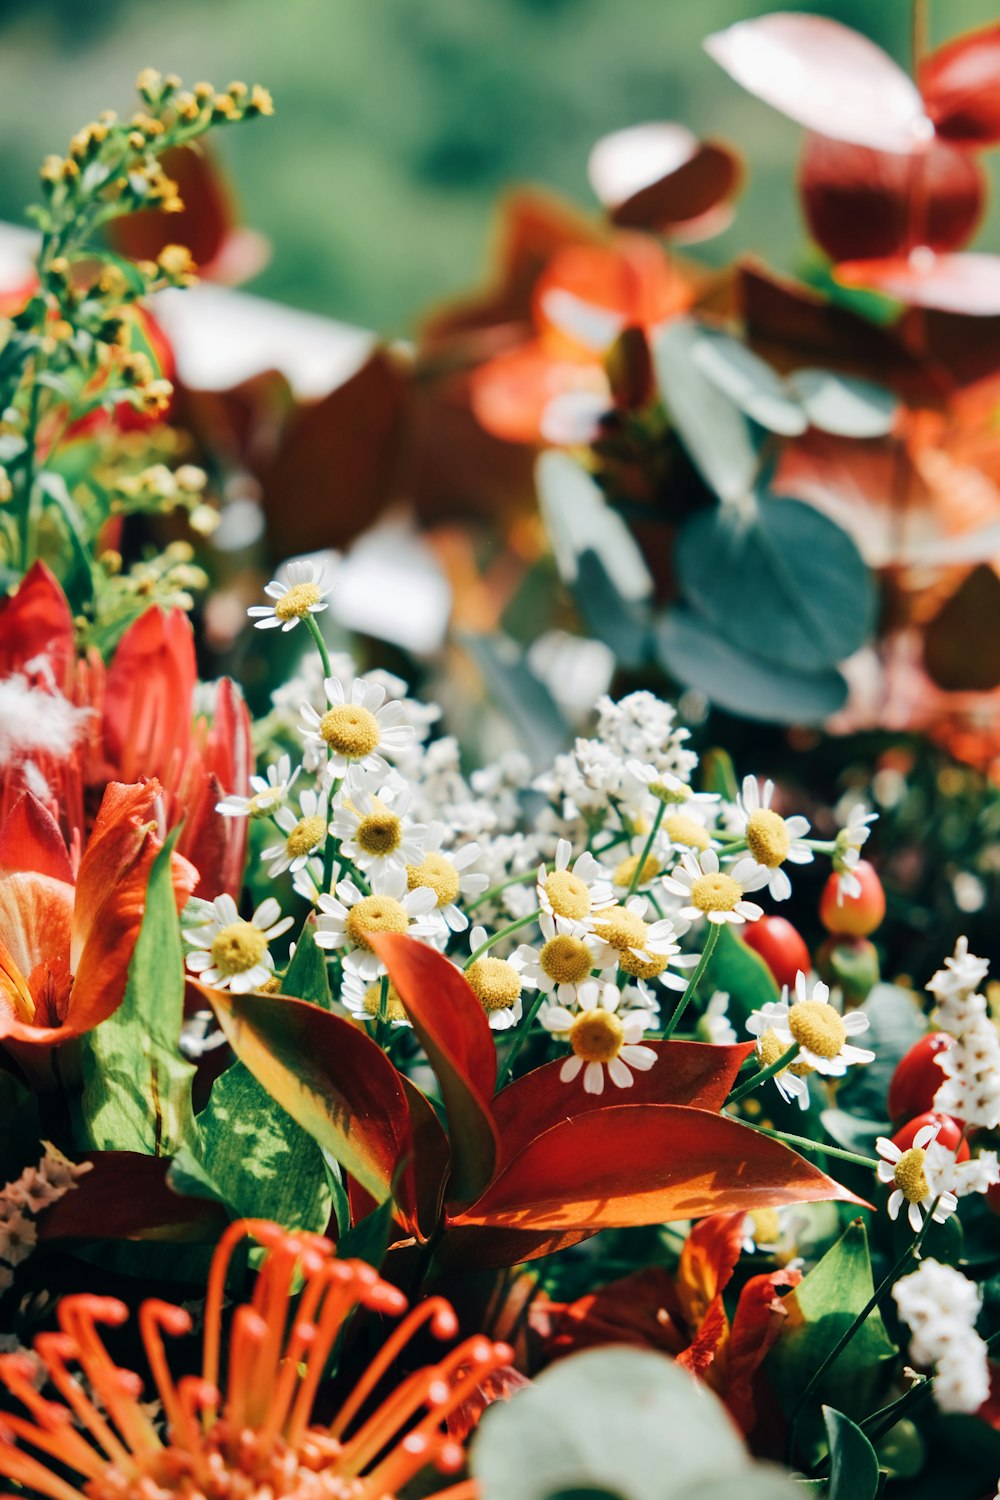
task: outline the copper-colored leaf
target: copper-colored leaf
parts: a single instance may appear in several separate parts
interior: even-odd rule
[[[955,38],[926,59],[920,68],[918,79],[927,112],[940,137],[966,147],[985,147],[1000,144],[1000,25],[995,25]]]
[[[111,221],[108,231],[112,243],[119,252],[137,260],[155,260],[165,246],[172,243],[186,245],[198,267],[205,268],[219,255],[236,216],[229,186],[209,150],[200,144],[196,146],[175,147],[163,153],[161,160],[166,175],[178,184],[178,193],[184,204],[183,211],[168,214],[158,210],[145,210]]]
[[[125,1151],[104,1151],[79,1153],[76,1160],[93,1162],[92,1170],[80,1178],[76,1188],[39,1216],[38,1230],[40,1241],[72,1239],[111,1239],[215,1242],[227,1219],[221,1205],[206,1199],[182,1197],[166,1184],[171,1160]]]
[[[697,154],[672,173],[645,187],[612,210],[612,222],[620,227],[666,232],[693,224],[733,196],[740,186],[741,166],[737,156],[723,145],[708,142],[699,146]]]
[[[52,878],[63,883],[72,884],[74,877],[65,841],[52,813],[30,792],[23,792],[8,817],[0,824],[0,870],[28,872]]]

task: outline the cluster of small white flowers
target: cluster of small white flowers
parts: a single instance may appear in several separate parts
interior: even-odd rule
[[[937,1026],[955,1038],[953,1045],[938,1053],[936,1059],[946,1076],[934,1099],[935,1108],[964,1120],[968,1126],[994,1129],[1000,1126],[1000,1034],[990,1015],[987,1000],[978,990],[988,971],[988,963],[969,952],[967,939],[961,936],[952,956],[945,960],[945,967],[935,973],[927,987],[938,1003]]]
[[[0,1294],[13,1284],[13,1270],[30,1255],[36,1244],[37,1234],[34,1216],[58,1201],[77,1184],[77,1180],[91,1169],[92,1163],[74,1164],[49,1142],[43,1142],[44,1152],[37,1166],[30,1165],[0,1190]]]
[[[911,1330],[911,1356],[920,1364],[934,1367],[934,1397],[941,1410],[948,1412],[976,1413],[989,1396],[990,1378],[986,1343],[974,1332],[982,1301],[979,1287],[954,1268],[927,1258],[916,1271],[898,1281],[892,1290],[901,1318]]]

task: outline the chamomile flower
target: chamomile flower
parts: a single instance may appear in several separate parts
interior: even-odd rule
[[[517,1024],[522,1018],[522,978],[516,956],[511,959],[502,959],[487,953],[476,959],[464,970],[464,977],[474,991],[482,1006],[492,1030],[505,1030]],[[486,943],[488,936],[485,928],[477,925],[470,934],[470,951],[473,955]]]
[[[249,921],[241,919],[235,902],[229,894],[221,894],[211,904],[214,914],[209,922],[184,930],[185,939],[195,950],[186,956],[186,967],[206,985],[239,993],[245,993],[261,987],[270,979],[274,969],[274,962],[268,945],[292,926],[293,917],[281,918],[279,903],[273,898],[268,898],[259,905]]]
[[[649,922],[644,919],[650,903],[642,896],[633,896],[623,905],[610,906],[596,913],[592,921],[593,932],[601,943],[598,953],[598,966],[603,969],[616,965],[626,973],[640,979],[650,980],[663,977],[669,963],[681,951],[675,940],[675,927],[671,920],[664,918]]]
[[[294,629],[304,617],[322,612],[328,608],[327,597],[332,591],[332,585],[325,586],[325,570],[321,567],[317,568],[310,560],[289,562],[284,569],[284,580],[274,579],[265,586],[264,593],[275,602],[271,605],[259,605],[250,607],[247,612],[257,629],[271,629],[280,627],[284,633]]]
[[[443,846],[447,830],[443,822],[435,821],[427,826],[422,855],[418,861],[407,866],[407,876],[410,889],[427,886],[435,892],[438,912],[445,926],[444,934],[464,931],[468,926],[468,918],[457,903],[460,897],[474,900],[487,889],[489,878],[485,873],[473,871],[470,867],[479,861],[481,850],[479,844],[474,841],[443,853]]]
[[[860,860],[860,851],[870,835],[870,824],[877,819],[877,813],[868,813],[863,803],[857,803],[849,810],[846,823],[837,835],[832,860],[833,869],[838,876],[838,900],[842,903],[845,898],[853,898],[860,895],[862,889],[860,881],[854,872]]]
[[[881,1160],[877,1168],[879,1181],[894,1185],[887,1204],[890,1220],[897,1217],[904,1202],[908,1205],[907,1214],[911,1228],[916,1234],[922,1228],[925,1213],[929,1214],[935,1222],[944,1222],[957,1207],[958,1200],[954,1193],[942,1189],[937,1182],[938,1171],[949,1164],[952,1155],[936,1143],[941,1126],[939,1122],[926,1125],[917,1132],[909,1149],[903,1150],[890,1139],[879,1137],[875,1145]]]
[[[712,995],[704,1011],[697,1024],[697,1034],[714,1045],[730,1045],[736,1043],[738,1037],[727,1015],[730,996],[728,992],[716,991]]]
[[[290,756],[286,753],[281,755],[277,762],[268,766],[264,776],[256,775],[250,777],[251,795],[247,796],[231,794],[216,804],[215,810],[224,816],[258,818],[269,816],[284,803],[301,770],[298,765],[292,772]]]
[[[616,898],[602,866],[592,854],[584,851],[570,867],[572,845],[568,839],[558,839],[553,869],[549,871],[544,863],[538,868],[537,893],[539,906],[554,919],[559,930],[575,931],[588,926],[595,911],[614,905]]]
[[[391,870],[402,871],[422,860],[426,826],[409,822],[406,817],[412,800],[412,791],[400,778],[387,782],[377,791],[373,789],[378,780],[367,774],[361,782],[350,784],[334,811],[331,827],[334,836],[340,840],[342,853],[373,880]]]
[[[791,893],[791,882],[783,866],[786,862],[801,864],[812,862],[814,853],[803,840],[810,827],[808,820],[800,815],[785,819],[770,807],[775,785],[769,780],[761,785],[753,775],[744,778],[738,807],[742,829],[751,856],[765,872],[765,881],[773,898],[778,901],[787,899]]]
[[[692,920],[702,917],[715,924],[731,923],[735,925],[758,920],[763,914],[763,909],[755,903],[744,899],[747,892],[756,890],[768,882],[768,872],[752,858],[742,858],[724,872],[720,870],[718,855],[714,849],[707,849],[698,854],[684,854],[671,876],[664,877],[662,885],[669,893],[687,899],[688,904],[680,908],[679,916]]]
[[[537,949],[525,944],[519,945],[512,959],[520,970],[523,984],[555,997],[563,1007],[576,1005],[579,988],[589,980],[594,969],[598,967],[596,950],[605,946],[591,933],[585,931],[572,933],[561,930],[552,916],[543,911],[538,918],[544,943]]]
[[[660,770],[653,764],[630,758],[626,763],[626,769],[630,776],[660,801],[689,809],[693,806],[711,806],[721,801],[717,793],[697,793],[683,780],[667,771]]]
[[[552,1035],[568,1039],[572,1052],[560,1068],[559,1077],[563,1083],[573,1082],[582,1072],[584,1092],[596,1095],[603,1093],[605,1085],[605,1069],[612,1083],[619,1088],[630,1088],[634,1082],[633,1070],[646,1071],[655,1064],[658,1055],[654,1049],[640,1044],[650,1015],[643,1009],[620,1011],[621,995],[615,983],[590,981],[580,987],[578,993],[578,1013],[573,1013],[560,1004],[546,1005],[540,1016],[542,1024]]]
[[[760,1034],[767,1028],[772,1028],[784,1051],[796,1042],[800,1052],[796,1060],[829,1077],[842,1077],[851,1065],[873,1061],[875,1053],[850,1044],[848,1038],[862,1033],[869,1028],[869,1017],[859,1010],[843,1015],[829,1002],[829,986],[817,980],[810,995],[806,976],[800,970],[795,980],[795,997],[791,1004],[788,986],[784,988],[781,1002],[768,1004],[750,1018],[747,1028]],[[766,1026],[760,1026],[759,1018],[763,1018]]]
[[[320,948],[340,950],[345,968],[351,968],[369,982],[379,977],[385,970],[368,940],[371,933],[400,933],[431,942],[437,935],[441,923],[435,913],[436,895],[430,888],[408,889],[405,869],[395,867],[385,871],[373,884],[370,894],[365,894],[348,878],[336,885],[336,896],[320,892],[316,903],[319,908],[315,941]]]
[[[343,1006],[356,1021],[363,1024],[375,1024],[381,1015],[383,979],[366,980],[361,974],[345,965],[343,969],[339,999]],[[393,1027],[410,1026],[410,1022],[395,985],[389,982],[386,990],[385,1003],[386,1018]]]
[[[762,1068],[771,1067],[792,1045],[791,1040],[785,1040],[783,1025],[787,1018],[787,1007],[779,1002],[768,1002],[750,1016],[746,1024],[749,1032],[757,1037],[757,1058]],[[772,1076],[772,1080],[786,1103],[797,1103],[801,1110],[807,1110],[810,1102],[807,1075],[815,1070],[806,1062],[798,1058]]]
[[[300,814],[297,818],[290,807],[282,807],[273,815],[274,821],[285,836],[282,840],[263,849],[260,858],[268,867],[268,874],[272,879],[289,870],[294,874],[307,865],[311,856],[323,847],[328,832],[326,795],[308,787],[302,791],[299,798]]]
[[[386,690],[381,684],[356,678],[348,685],[333,676],[323,680],[328,709],[322,714],[308,702],[302,704],[300,712],[305,727],[303,739],[314,750],[326,750],[328,773],[339,778],[345,776],[351,767],[388,774],[389,766],[385,758],[412,743],[416,733],[412,724],[406,723],[406,711],[398,701],[386,701]]]

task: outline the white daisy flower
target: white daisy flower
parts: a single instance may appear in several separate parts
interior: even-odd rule
[[[810,829],[809,821],[800,815],[785,819],[770,808],[775,785],[769,780],[761,785],[753,775],[744,778],[738,805],[743,832],[751,857],[765,870],[766,882],[774,900],[781,902],[791,895],[791,881],[782,866],[787,862],[802,864],[812,862],[814,855],[803,839]]]
[[[914,1135],[911,1147],[904,1151],[890,1139],[880,1136],[875,1144],[881,1160],[877,1168],[878,1180],[894,1187],[888,1201],[888,1212],[891,1219],[896,1219],[904,1202],[908,1205],[907,1214],[911,1228],[917,1234],[922,1227],[925,1214],[930,1214],[934,1222],[944,1222],[957,1207],[957,1197],[951,1191],[942,1191],[936,1180],[939,1171],[950,1164],[951,1154],[936,1143],[941,1126],[939,1122],[925,1125]]]
[[[375,1024],[379,1019],[382,1002],[382,991],[383,979],[379,978],[370,981],[364,978],[356,970],[343,965],[339,1001],[354,1020],[364,1024]],[[411,1026],[404,1006],[394,985],[389,981],[386,999],[386,1018],[393,1027]]]
[[[549,871],[544,863],[538,868],[537,893],[539,906],[553,918],[560,930],[574,931],[588,927],[593,911],[614,905],[616,899],[604,868],[590,852],[583,852],[570,867],[572,845],[568,839],[558,839],[553,869]]]
[[[730,1045],[736,1043],[737,1035],[727,1015],[730,996],[728,992],[716,991],[712,995],[697,1025],[697,1032],[713,1045]]]
[[[551,1034],[568,1039],[573,1054],[562,1064],[559,1075],[561,1082],[570,1083],[582,1073],[584,1091],[597,1096],[605,1090],[605,1068],[611,1081],[618,1088],[632,1087],[634,1070],[646,1071],[656,1063],[657,1053],[652,1047],[640,1045],[648,1020],[648,1012],[641,1009],[620,1012],[621,995],[615,983],[591,981],[582,985],[578,992],[579,1011],[575,1014],[559,1004],[546,1005],[540,1016],[541,1023]]]
[[[213,918],[205,924],[185,929],[184,938],[196,950],[185,957],[188,970],[209,986],[244,993],[260,988],[272,975],[275,966],[268,945],[293,925],[293,917],[281,918],[279,903],[273,898],[268,898],[258,906],[250,921],[240,919],[235,901],[229,894],[222,894],[212,902]]]
[[[717,793],[697,793],[686,782],[666,771],[658,769],[655,765],[630,758],[626,763],[626,771],[660,801],[681,806],[692,804],[710,806],[721,801]]]
[[[470,842],[443,853],[443,845],[448,831],[444,823],[434,820],[427,827],[420,861],[407,865],[409,888],[428,887],[436,893],[438,913],[444,924],[442,935],[446,940],[448,932],[463,932],[468,926],[468,918],[458,904],[460,896],[472,901],[487,889],[490,877],[471,868],[480,858],[482,852],[478,843]]]
[[[599,967],[596,949],[606,947],[592,933],[582,932],[569,933],[558,928],[555,919],[546,912],[539,915],[539,925],[544,942],[539,950],[524,943],[517,948],[512,960],[521,973],[523,984],[555,997],[563,1007],[576,1005],[579,987],[589,980],[594,969]]]
[[[870,835],[870,824],[878,818],[877,814],[867,812],[863,803],[857,803],[849,810],[846,823],[837,836],[832,860],[833,868],[838,877],[838,899],[841,904],[844,899],[860,896],[862,888],[855,871],[860,859],[860,851]]]
[[[517,1024],[522,1018],[522,977],[516,955],[510,959],[502,959],[486,953],[471,963],[463,972],[464,977],[476,994],[486,1014],[491,1030],[505,1030]],[[485,928],[478,926],[472,929],[470,936],[470,953],[475,954],[489,937]]]
[[[768,1002],[749,1017],[746,1025],[749,1032],[757,1037],[757,1058],[762,1068],[775,1064],[793,1043],[784,1040],[785,1032],[778,1029],[787,1019],[787,1007],[778,1002]],[[808,1063],[797,1059],[771,1077],[784,1101],[797,1104],[802,1111],[807,1110],[810,1102],[808,1085],[806,1081],[808,1073],[814,1071]]]
[[[305,865],[292,873],[292,883],[295,893],[311,905],[315,905],[323,886],[323,861],[315,857],[309,857]]]
[[[740,859],[723,873],[720,869],[718,856],[712,848],[697,854],[684,854],[671,876],[663,877],[662,886],[670,893],[687,899],[688,904],[680,908],[679,915],[692,920],[702,917],[716,924],[730,923],[739,925],[747,921],[757,921],[763,914],[763,909],[756,903],[744,900],[745,892],[757,890],[768,881],[768,872],[752,858]]]
[[[311,858],[324,844],[328,830],[326,794],[309,788],[302,790],[299,799],[300,814],[298,819],[290,807],[282,807],[273,815],[274,821],[285,836],[282,840],[263,849],[259,858],[268,865],[268,875],[274,879],[288,870],[295,874],[306,866]]]
[[[380,684],[356,678],[348,686],[335,676],[324,679],[324,688],[329,707],[322,715],[308,701],[301,706],[301,715],[305,728],[303,738],[312,749],[326,752],[329,775],[343,777],[352,765],[386,775],[390,769],[384,755],[396,753],[414,741],[416,732],[412,724],[407,723],[405,708],[396,700],[386,702],[386,689]]]
[[[335,807],[330,830],[341,843],[341,850],[345,857],[375,881],[391,869],[405,872],[407,866],[418,864],[422,858],[427,826],[408,822],[406,816],[412,801],[412,791],[401,779],[384,783],[377,791],[373,790],[373,777],[366,776],[363,783],[352,783]]]
[[[829,986],[817,980],[810,996],[806,975],[799,971],[795,984],[795,1000],[790,1004],[788,986],[783,989],[781,1002],[767,1004],[750,1018],[747,1028],[759,1035],[765,1029],[773,1030],[785,1051],[795,1041],[800,1048],[797,1061],[828,1077],[842,1077],[851,1065],[873,1061],[875,1053],[850,1045],[848,1038],[862,1033],[869,1028],[869,1017],[859,1010],[843,1015],[829,1002]],[[757,1017],[764,1017],[765,1025],[757,1030]]]
[[[616,966],[638,979],[658,979],[668,987],[678,988],[675,977],[667,975],[667,966],[680,952],[674,924],[669,918],[659,918],[650,923],[644,919],[650,904],[644,896],[632,896],[622,905],[615,905],[596,912],[592,920],[593,932],[600,941],[597,966],[603,969]]]
[[[351,967],[367,982],[377,978],[386,971],[368,941],[368,934],[385,932],[405,934],[426,941],[432,941],[439,931],[440,921],[435,914],[436,898],[434,891],[428,888],[408,889],[406,870],[396,867],[386,871],[375,881],[370,894],[364,895],[350,879],[341,880],[336,887],[336,896],[320,892],[316,903],[320,910],[314,939],[320,948],[340,950],[345,967]]]
[[[251,795],[246,796],[231,794],[216,804],[215,810],[224,816],[258,818],[266,817],[283,804],[302,768],[298,766],[292,772],[290,755],[282,754],[277,762],[268,766],[264,776],[256,775],[250,777]]]
[[[284,569],[284,580],[274,579],[265,586],[264,593],[276,602],[271,605],[252,606],[247,611],[257,629],[271,629],[280,627],[284,633],[291,630],[307,615],[313,615],[328,609],[327,597],[332,591],[332,585],[325,586],[325,569],[307,560],[289,562]]]

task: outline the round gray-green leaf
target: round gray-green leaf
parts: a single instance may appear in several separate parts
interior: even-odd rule
[[[676,319],[659,329],[652,338],[652,350],[659,389],[686,452],[708,486],[725,501],[738,501],[749,495],[756,481],[758,456],[751,425],[741,410],[698,366],[695,353],[703,333],[701,326],[689,319]]]
[[[697,368],[748,417],[770,431],[785,436],[796,436],[804,432],[809,424],[805,411],[784,380],[762,359],[743,344],[720,330],[701,326],[692,345],[692,355]]]
[[[898,404],[894,393],[875,383],[817,368],[806,368],[795,371],[789,378],[789,385],[800,400],[811,425],[833,435],[857,438],[873,438],[886,435],[891,431]]]

